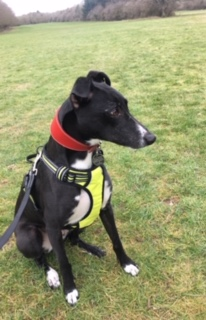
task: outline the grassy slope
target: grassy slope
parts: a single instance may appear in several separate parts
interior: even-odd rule
[[[50,24],[31,26],[22,26],[0,36],[1,71],[0,76],[0,164],[0,232],[3,232],[12,219],[15,201],[23,175],[29,167],[24,160],[26,155],[34,152],[37,146],[45,143],[48,137],[49,125],[56,109],[68,95],[75,79],[93,69],[103,70],[110,75],[113,85],[129,99],[131,111],[146,125],[157,134],[158,140],[155,145],[137,152],[107,143],[103,144],[107,164],[114,182],[114,193],[113,200],[119,229],[127,251],[140,264],[141,275],[134,279],[124,274],[116,262],[110,243],[99,221],[85,233],[84,238],[107,249],[107,256],[102,260],[86,255],[75,248],[68,248],[81,298],[77,307],[71,308],[66,305],[61,290],[53,292],[48,288],[43,274],[31,261],[24,259],[16,249],[13,237],[0,254],[0,272],[1,278],[0,301],[0,319],[8,320],[49,319],[115,320],[126,319],[206,319],[205,297],[206,293],[205,264],[206,249],[205,242],[206,216],[205,186],[206,182],[205,170],[206,144],[205,132],[206,76],[206,44],[204,38],[206,31],[206,12],[202,14],[166,19],[95,23]],[[59,268],[52,254],[49,258],[54,267]]]

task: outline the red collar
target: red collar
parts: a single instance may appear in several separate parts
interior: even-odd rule
[[[98,148],[100,146],[98,145],[90,146],[86,144],[84,144],[76,140],[65,132],[62,127],[59,121],[58,116],[58,110],[52,122],[51,127],[51,134],[54,140],[62,146],[68,149],[76,151],[87,151],[92,152]]]

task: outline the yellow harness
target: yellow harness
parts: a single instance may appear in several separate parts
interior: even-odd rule
[[[79,170],[68,168],[64,166],[58,167],[46,156],[43,151],[41,159],[45,164],[56,176],[59,180],[70,183],[74,183],[80,185],[88,194],[90,198],[91,202],[90,209],[82,219],[76,224],[72,227],[78,226],[81,229],[89,226],[96,220],[100,213],[102,206],[104,194],[104,169],[100,166],[92,170],[79,171]]]
[[[96,220],[99,215],[102,206],[103,196],[104,178],[103,171],[102,167],[98,167],[95,169],[90,171],[91,173],[91,178],[88,185],[84,188],[89,194],[90,195],[91,203],[90,209],[88,213],[85,216],[79,223],[79,228],[84,228],[90,225]],[[84,184],[80,183],[78,183],[79,185],[84,186]]]

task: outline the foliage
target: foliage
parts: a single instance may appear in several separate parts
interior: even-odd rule
[[[92,10],[97,6],[99,6],[104,7],[107,1],[108,3],[108,0],[107,0],[84,0],[83,11],[83,18],[85,19],[91,10]]]
[[[82,18],[82,10],[81,6],[74,6],[74,7],[52,13],[42,13],[38,11],[20,16],[19,19],[20,24],[33,24],[42,23],[57,22],[61,22],[80,21]]]
[[[84,18],[91,20],[118,20],[139,18],[151,16],[163,16],[161,17],[171,16],[174,12],[175,6],[175,2],[172,0],[130,0],[126,1],[120,0],[113,0],[107,1],[106,6],[101,3],[103,1],[90,0],[93,4],[93,6],[87,7],[89,9],[84,14]],[[93,2],[97,3],[95,6]]]
[[[66,250],[69,256],[80,293],[80,302],[72,309],[66,304],[61,289],[52,291],[47,287],[44,272],[39,270],[33,262],[22,257],[16,248],[13,237],[0,253],[0,272],[1,278],[0,301],[0,320],[66,320],[124,320],[206,320],[205,294],[206,290],[205,258],[206,202],[205,192],[206,178],[206,139],[205,135],[206,115],[206,98],[205,91],[206,75],[204,67],[206,63],[206,44],[202,36],[206,33],[206,13],[201,12],[165,19],[148,19],[116,22],[60,23],[20,26],[0,36],[0,51],[1,61],[0,84],[0,231],[1,235],[12,220],[15,202],[23,176],[30,168],[25,159],[27,155],[35,152],[37,146],[44,144],[48,138],[50,124],[56,110],[68,95],[76,78],[87,74],[88,70],[103,70],[110,76],[114,87],[122,92],[129,102],[129,106],[133,114],[157,135],[157,142],[152,146],[137,151],[103,142],[103,147],[106,163],[112,178],[114,187],[113,201],[118,228],[128,254],[139,264],[142,273],[135,279],[123,273],[116,260],[109,240],[101,223],[97,222],[82,235],[84,239],[105,249],[108,256],[99,260],[66,243]],[[53,267],[59,269],[52,252],[48,258]]]
[[[0,29],[3,29],[8,27],[13,26],[18,24],[18,21],[13,12],[8,5],[1,0],[0,1]]]
[[[177,10],[191,10],[206,9],[206,0],[177,0]]]
[[[120,20],[129,19],[142,18],[152,16],[157,16],[164,17],[173,15],[175,7],[175,3],[170,0],[163,1],[155,0],[132,0],[126,1],[118,0],[114,1],[108,1],[107,5],[103,8],[100,4],[92,9],[87,16],[87,20]]]
[[[74,7],[51,13],[32,12],[16,18],[11,9],[1,0],[0,1],[0,28],[4,28],[13,25],[22,24],[20,25],[54,22],[66,22],[86,20],[97,21],[103,21],[118,20],[142,18],[154,16],[165,17],[172,16],[176,10],[185,10],[206,9],[206,0],[125,0],[127,1],[119,0],[85,0],[83,5],[74,6]]]
[[[52,13],[45,13],[35,12],[19,17],[20,24],[31,24],[47,22],[61,22],[87,20],[100,20],[104,21],[115,20],[132,19],[145,17],[152,16],[157,16],[164,17],[173,15],[175,8],[175,1],[171,0],[129,0],[125,1],[121,0],[85,0],[83,6],[79,5],[69,9]]]

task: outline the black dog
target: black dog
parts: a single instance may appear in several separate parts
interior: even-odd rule
[[[93,254],[101,257],[105,253],[97,247],[87,244],[79,238],[79,233],[93,222],[98,214],[112,242],[114,250],[121,266],[125,271],[133,276],[137,275],[139,271],[137,266],[125,253],[115,224],[112,206],[110,202],[112,191],[111,180],[103,164],[104,160],[102,151],[100,147],[100,139],[137,149],[150,145],[155,141],[156,137],[151,133],[129,113],[127,101],[120,93],[110,86],[111,82],[107,75],[102,72],[92,71],[86,76],[78,78],[69,97],[60,108],[51,126],[51,136],[48,142],[38,154],[36,160],[37,175],[32,190],[30,199],[16,229],[15,235],[18,249],[28,258],[33,258],[40,266],[45,268],[48,283],[50,287],[55,288],[60,286],[58,273],[48,265],[45,256],[45,251],[54,250],[60,267],[66,299],[70,305],[77,303],[79,295],[75,285],[72,269],[65,252],[64,243],[65,237],[69,238],[72,244],[76,244]],[[16,206],[16,212],[20,205],[24,192],[25,181],[23,182]]]

